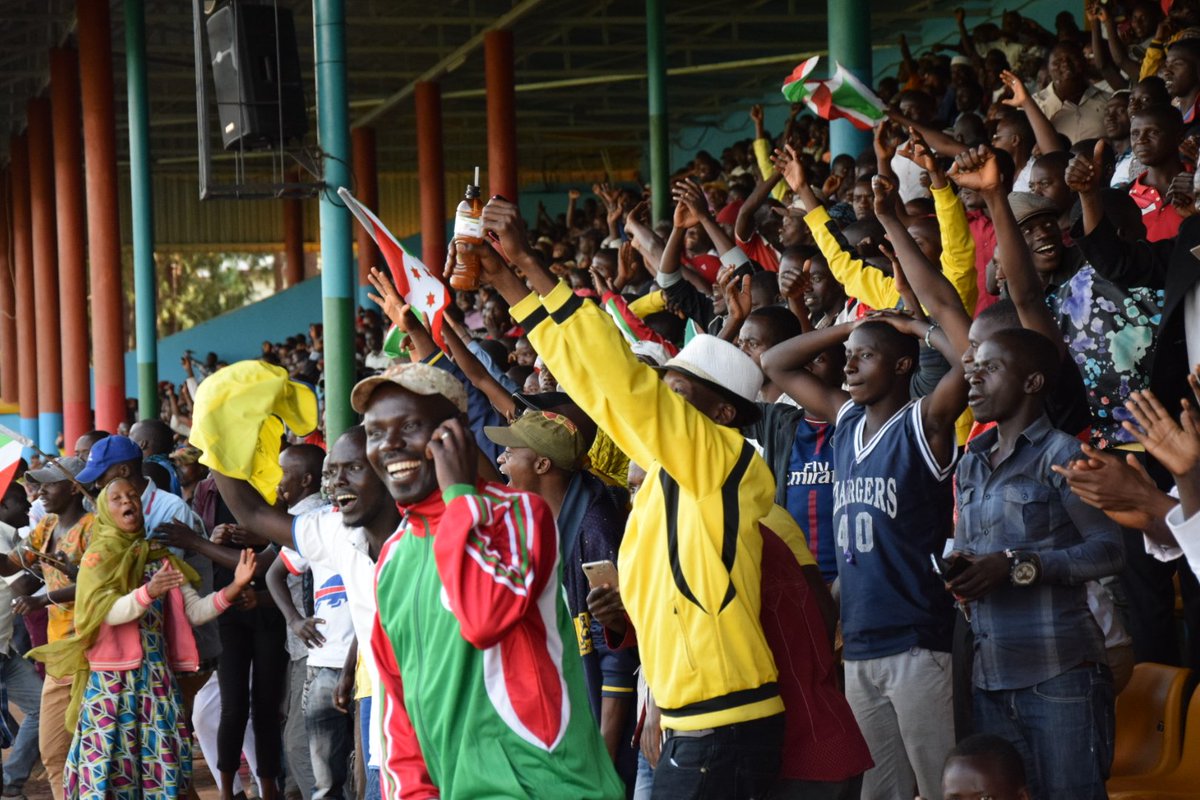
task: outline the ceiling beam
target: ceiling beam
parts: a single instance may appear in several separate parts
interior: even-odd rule
[[[368,125],[390,109],[404,100],[414,91],[417,83],[436,79],[460,66],[470,54],[477,50],[483,43],[485,34],[493,30],[504,29],[523,17],[541,4],[544,0],[522,0],[514,8],[474,35],[458,48],[440,60],[417,79],[386,98],[370,111],[364,114],[354,122],[352,126],[363,126]]]

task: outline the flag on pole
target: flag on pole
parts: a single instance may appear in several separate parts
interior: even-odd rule
[[[373,238],[388,265],[391,276],[397,291],[417,314],[429,322],[431,333],[436,343],[444,350],[445,346],[442,331],[443,313],[450,301],[450,295],[446,286],[419,259],[408,252],[373,213],[357,201],[346,187],[340,187],[338,194],[351,212]]]
[[[818,55],[801,63],[784,81],[782,92],[786,98],[793,102],[803,102],[818,116],[826,120],[847,119],[859,130],[869,130],[885,118],[885,106],[875,93],[839,63],[834,62],[834,73],[826,80],[815,79],[811,77],[821,59]]]
[[[33,441],[10,429],[0,424],[0,498],[6,493],[14,478],[20,462],[24,448],[34,448]]]

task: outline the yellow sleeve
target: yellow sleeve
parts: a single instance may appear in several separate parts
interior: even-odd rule
[[[975,266],[975,244],[969,229],[964,206],[948,185],[940,189],[932,189],[936,214],[942,241],[941,266],[944,275],[954,287],[959,296],[968,315],[973,317],[978,295],[978,284]]]
[[[816,565],[816,561],[808,547],[804,532],[789,512],[775,503],[768,515],[762,518],[761,523],[772,531],[788,546],[799,565],[804,566]]]
[[[823,206],[805,214],[804,221],[808,226],[818,247],[828,263],[831,274],[843,287],[847,296],[857,299],[874,309],[894,308],[901,299],[895,287],[893,279],[879,270],[868,266],[861,260],[853,257],[842,245],[828,227],[831,219]]]
[[[1139,77],[1139,80],[1149,77],[1156,76],[1157,74],[1165,53],[1165,45],[1157,47],[1152,45],[1147,48],[1142,61]]]
[[[754,139],[753,144],[753,149],[763,180],[767,179],[774,174],[775,170],[770,158],[771,152],[771,143],[766,139]],[[771,196],[782,202],[789,190],[787,183],[782,181],[771,191]]]
[[[738,431],[716,424],[664,384],[656,371],[636,360],[611,319],[597,306],[574,295],[567,284],[561,283],[540,301],[550,319],[526,326],[526,320],[533,312],[526,299],[511,308],[515,320],[525,328],[531,343],[562,387],[589,417],[636,463],[648,467],[656,462],[686,491],[699,497],[721,489],[742,454],[745,441]]]
[[[666,304],[664,294],[662,290],[655,290],[629,303],[628,304],[628,309],[637,316],[643,319],[652,314],[666,310]]]

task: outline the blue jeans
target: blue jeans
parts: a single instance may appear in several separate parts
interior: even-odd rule
[[[348,771],[348,761],[354,742],[352,717],[338,710],[334,704],[334,692],[343,671],[337,667],[308,667],[303,698],[303,711],[314,780],[313,800],[324,800],[328,798],[343,799]]]
[[[3,766],[3,784],[6,788],[19,790],[26,783],[32,769],[39,761],[39,722],[42,687],[42,681],[31,663],[23,657],[12,655],[0,656],[0,675],[6,686],[8,699],[20,709],[24,717],[16,734],[9,758]]]
[[[372,699],[368,697],[358,701],[359,722],[363,747],[364,760],[366,779],[365,800],[381,800],[381,789],[380,768],[370,767],[370,714]]]
[[[1111,673],[1106,665],[1082,665],[1034,686],[1017,690],[973,690],[975,732],[1002,736],[1014,745],[1025,763],[1032,797],[1059,800],[1090,800],[1107,798],[1105,787],[1113,755],[1114,719],[1114,701]]]
[[[720,727],[704,732],[668,732],[654,776],[652,795],[653,800],[752,800],[765,797],[779,774],[784,734],[784,714],[769,717]]]
[[[637,757],[637,769],[635,786],[633,794],[633,800],[650,800],[652,789],[654,771],[645,755],[639,750]]]

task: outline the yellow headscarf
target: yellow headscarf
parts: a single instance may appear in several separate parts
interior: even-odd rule
[[[56,678],[73,677],[72,693],[66,719],[67,729],[73,731],[77,722],[81,698],[90,672],[87,653],[95,643],[102,623],[117,600],[142,585],[147,564],[166,559],[194,585],[200,581],[197,572],[162,545],[146,539],[144,525],[135,532],[127,533],[118,527],[108,507],[108,486],[97,497],[96,522],[89,545],[82,559],[77,581],[73,635],[30,651],[28,657],[45,663],[48,674]]]

